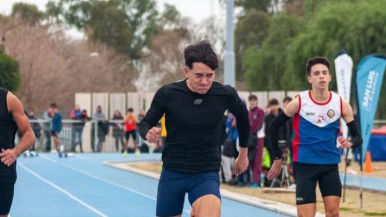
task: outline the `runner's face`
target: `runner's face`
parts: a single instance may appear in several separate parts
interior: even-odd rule
[[[310,84],[312,84],[312,87],[315,88],[320,89],[324,89],[328,88],[328,86],[331,80],[331,76],[327,67],[328,66],[326,66],[322,64],[317,64],[311,67],[311,72],[307,79]]]
[[[187,77],[187,82],[188,88],[192,91],[200,94],[204,94],[208,92],[208,91],[212,85],[215,75],[215,71],[214,71],[208,66],[202,63],[193,63],[192,68],[192,70],[185,66],[184,72],[186,79]]]

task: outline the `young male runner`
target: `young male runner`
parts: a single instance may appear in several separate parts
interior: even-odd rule
[[[210,44],[206,41],[202,41],[196,44],[187,46],[184,51],[185,63],[184,74],[186,79],[162,87],[156,92],[148,112],[140,124],[139,129],[141,136],[151,142],[157,142],[160,138],[161,129],[155,127],[164,113],[168,132],[162,157],[163,167],[158,187],[156,216],[182,216],[185,193],[188,193],[189,201],[193,208],[196,217],[213,217],[220,216],[221,205],[219,187],[219,173],[221,158],[220,146],[222,138],[221,126],[224,112],[227,108],[237,117],[237,126],[239,133],[240,148],[239,155],[235,162],[236,175],[242,173],[248,167],[247,148],[249,129],[248,112],[245,104],[239,97],[235,89],[229,86],[225,86],[214,80],[216,69],[218,65],[218,59]]]
[[[293,121],[293,126],[295,133],[295,138],[292,144],[294,153],[293,158],[296,169],[296,199],[298,216],[315,216],[316,210],[316,197],[315,192],[317,182],[318,183],[323,199],[325,211],[327,217],[335,217],[339,216],[339,208],[341,193],[341,183],[339,175],[338,164],[340,160],[339,150],[336,146],[337,139],[340,128],[340,117],[343,117],[352,135],[351,142],[344,138],[338,138],[339,143],[345,148],[356,147],[362,145],[362,140],[353,118],[353,112],[351,106],[337,94],[330,91],[328,86],[331,80],[331,75],[329,71],[330,64],[327,59],[320,57],[314,57],[307,62],[306,68],[308,81],[312,87],[311,89],[300,93],[296,98],[291,101],[280,115],[274,120],[269,129],[274,157],[275,159],[272,167],[268,174],[269,179],[276,177],[280,174],[282,162],[281,157],[282,156],[278,147],[277,131],[279,127],[283,126],[289,118],[294,116]]]

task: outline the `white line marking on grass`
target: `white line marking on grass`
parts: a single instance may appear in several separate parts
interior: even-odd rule
[[[106,183],[131,192],[139,195],[152,200],[154,201],[158,200],[156,198],[138,191],[134,189],[118,184],[113,182],[96,176],[87,172],[77,169],[73,168],[62,163],[60,163],[46,156],[42,155],[41,156],[41,157],[47,160],[59,165],[75,171],[90,177]],[[190,211],[185,209],[183,211],[186,213],[190,214]]]
[[[83,201],[78,198],[62,188],[48,180],[44,178],[30,169],[25,166],[24,165],[23,163],[19,163],[18,165],[25,170],[47,184],[59,191],[63,193],[72,199],[79,203],[85,207],[89,209],[98,215],[104,217],[108,217],[108,216],[90,205]]]

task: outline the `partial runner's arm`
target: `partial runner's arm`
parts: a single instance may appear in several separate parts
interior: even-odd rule
[[[240,98],[237,93],[235,89],[229,87],[232,94],[232,101],[231,105],[229,109],[232,114],[236,117],[236,121],[237,129],[239,137],[239,154],[234,164],[235,172],[237,176],[244,172],[247,168],[249,163],[248,158],[248,151],[247,147],[249,138],[249,122],[248,111],[246,105]]]
[[[358,129],[354,120],[352,108],[348,102],[344,100],[342,100],[342,114],[343,118],[345,121],[352,136],[350,141],[349,141],[345,138],[342,137],[338,138],[339,143],[343,146],[341,147],[349,148],[354,147],[358,147],[362,145],[363,141]]]
[[[23,106],[19,99],[13,94],[10,92],[8,92],[7,97],[7,103],[9,112],[12,114],[13,118],[17,125],[19,130],[23,136],[22,137],[18,145],[16,145],[13,149],[1,150],[0,156],[1,160],[5,165],[9,166],[13,164],[18,156],[22,153],[28,149],[34,144],[35,140],[35,136],[28,119],[24,112]]]
[[[228,108],[231,113],[236,117],[236,121],[237,129],[239,137],[239,144],[240,148],[245,148],[248,146],[249,134],[249,122],[248,111],[246,105],[240,98],[237,93],[235,89],[231,88],[233,89],[230,89],[232,97],[232,99],[231,97],[232,102],[229,108]],[[227,87],[230,88],[232,87]]]
[[[299,104],[300,98],[296,97],[289,103],[281,114],[276,118],[274,120],[269,127],[268,131],[271,143],[271,145],[273,153],[274,161],[272,166],[267,176],[268,179],[272,179],[276,177],[280,174],[281,170],[282,160],[282,155],[278,145],[278,131],[286,122],[287,121],[297,113],[299,109],[300,103]]]
[[[165,112],[165,108],[166,98],[164,88],[160,88],[156,93],[152,101],[150,108],[141,122],[140,121],[139,128],[139,132],[142,138],[147,140],[150,142],[156,142],[160,139],[161,135],[161,129],[156,127],[155,127]]]

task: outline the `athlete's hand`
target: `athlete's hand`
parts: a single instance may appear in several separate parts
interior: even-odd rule
[[[241,174],[247,169],[249,162],[248,157],[243,155],[239,155],[235,161],[234,164],[234,172],[236,176],[240,175]]]
[[[271,179],[275,178],[281,173],[282,159],[279,159],[275,160],[269,171],[267,175],[268,180],[273,180]]]
[[[146,140],[147,140],[151,143],[155,143],[160,139],[161,135],[161,128],[154,127],[150,129],[146,135]]]
[[[17,157],[17,156],[16,152],[12,149],[5,149],[7,150],[2,149],[0,155],[1,160],[5,165],[10,166],[14,163]]]
[[[341,147],[346,148],[350,148],[352,147],[352,143],[347,140],[346,138],[340,137],[338,139],[339,144],[340,142]]]

